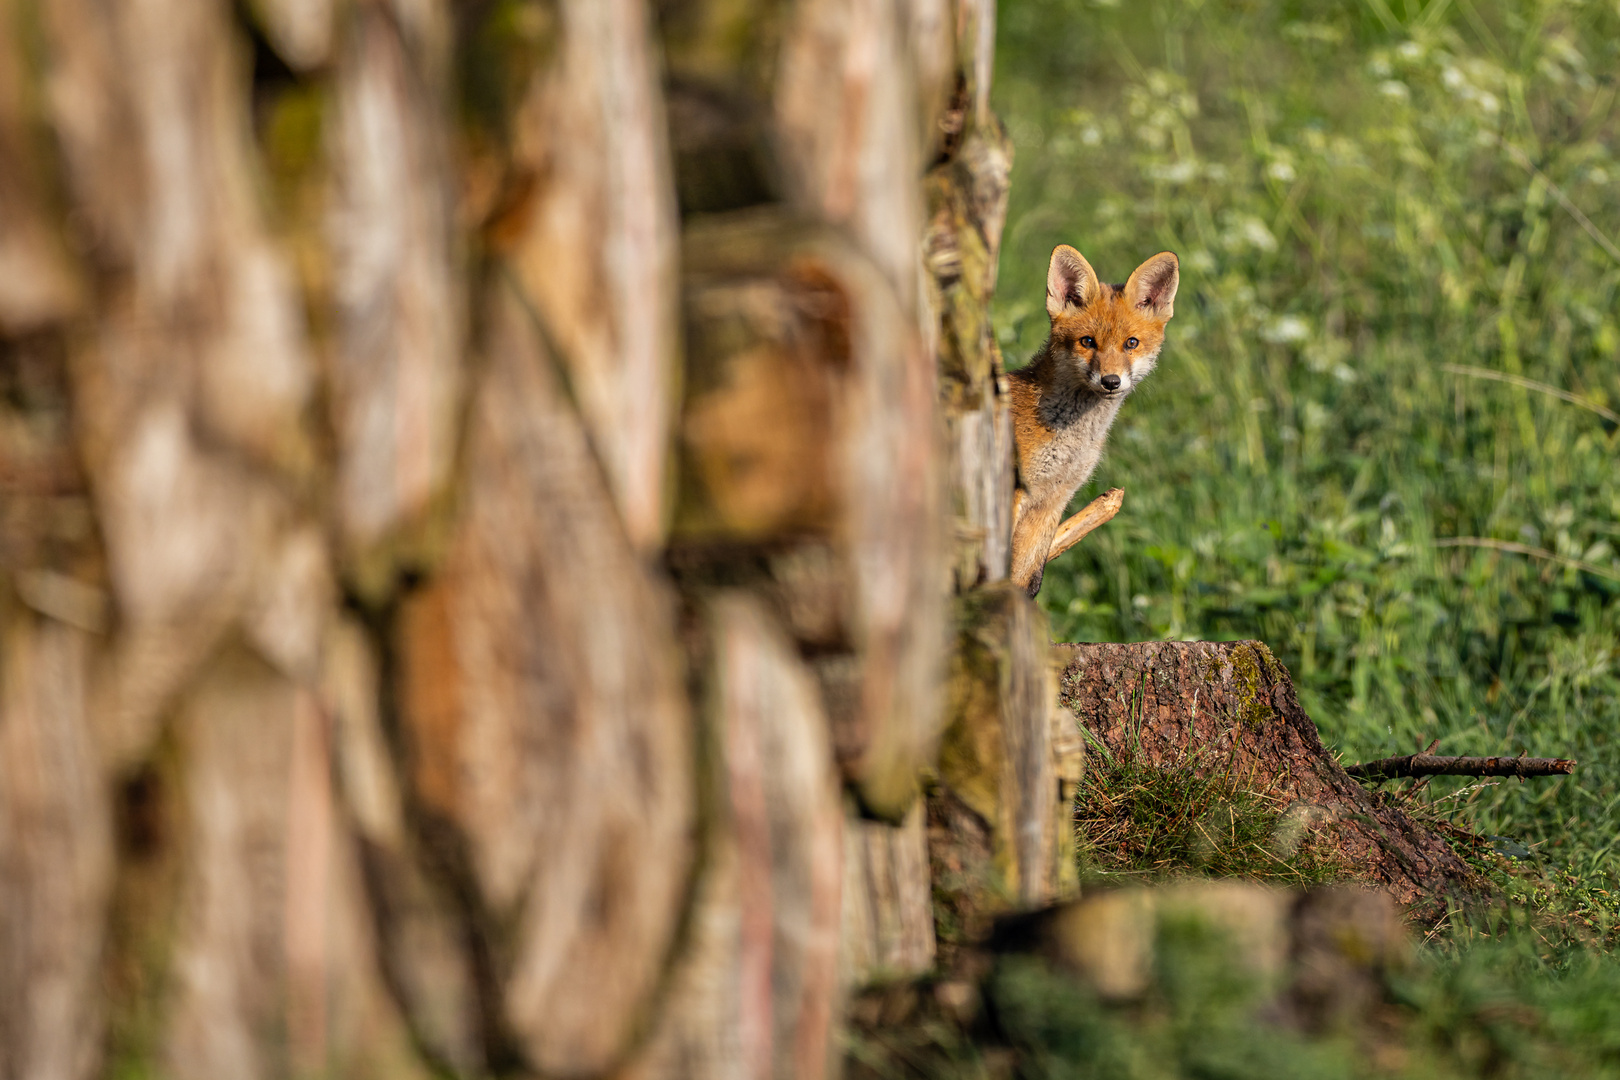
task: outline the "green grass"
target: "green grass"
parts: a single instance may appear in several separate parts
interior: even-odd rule
[[[1291,820],[1275,802],[1245,788],[1228,773],[1193,758],[1162,768],[1131,751],[1115,754],[1095,742],[1090,746],[1086,772],[1077,792],[1075,820],[1080,877],[1083,885],[1144,884],[1191,874],[1261,880],[1288,886],[1307,886],[1352,876],[1302,821]]]
[[[1103,463],[1077,503],[1112,485],[1127,490],[1123,513],[1049,568],[1041,598],[1060,640],[1264,639],[1288,666],[1326,741],[1352,760],[1416,751],[1437,737],[1444,753],[1528,753],[1579,758],[1573,779],[1492,785],[1470,803],[1478,830],[1527,844],[1549,867],[1603,887],[1620,834],[1620,558],[1620,433],[1597,409],[1620,411],[1620,163],[1616,158],[1620,8],[1598,0],[1137,0],[1008,0],[1000,9],[997,102],[1017,149],[996,320],[1009,364],[1031,354],[1045,334],[1044,271],[1053,244],[1072,242],[1112,281],[1161,248],[1180,253],[1183,278],[1160,369],[1124,407]]]

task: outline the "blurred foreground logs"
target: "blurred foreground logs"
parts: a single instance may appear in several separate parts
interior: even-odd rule
[[[867,981],[919,974],[937,962],[936,921],[953,935],[1073,886],[1063,807],[1079,774],[1078,729],[1056,710],[1044,621],[1005,586],[1013,480],[1009,415],[989,318],[1011,149],[988,105],[994,14],[990,0],[567,0],[311,2],[0,0],[0,910],[0,1077],[382,1075],[822,1076],[835,1069],[844,1004]],[[950,911],[935,908],[940,868],[955,874]]]

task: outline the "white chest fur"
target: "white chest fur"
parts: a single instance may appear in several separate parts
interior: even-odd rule
[[[1033,460],[1024,465],[1025,487],[1051,490],[1065,502],[1089,479],[1100,460],[1109,430],[1126,395],[1102,396],[1078,388],[1068,393],[1044,397],[1039,406],[1039,421],[1052,432],[1052,438],[1033,455]]]

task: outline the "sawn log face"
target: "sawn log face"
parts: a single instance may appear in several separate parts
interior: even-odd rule
[[[1348,776],[1322,744],[1315,725],[1300,706],[1287,671],[1263,643],[1249,641],[1055,645],[1062,667],[1060,701],[1112,754],[1137,753],[1154,766],[1191,762],[1201,770],[1228,770],[1234,781],[1287,807],[1299,803],[1327,810],[1324,830],[1347,865],[1388,890],[1420,918],[1442,914],[1446,898],[1476,894],[1478,881],[1444,841],[1393,807],[1378,806],[1368,792]]]

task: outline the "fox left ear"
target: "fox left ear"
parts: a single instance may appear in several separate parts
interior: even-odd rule
[[[1089,263],[1076,249],[1067,245],[1059,245],[1053,251],[1049,265],[1046,305],[1050,317],[1055,319],[1066,310],[1084,308],[1096,294],[1098,278]]]
[[[1124,295],[1134,308],[1151,310],[1157,316],[1168,320],[1173,314],[1173,303],[1179,283],[1179,264],[1176,254],[1162,251],[1147,260],[1133,272],[1125,286]]]

